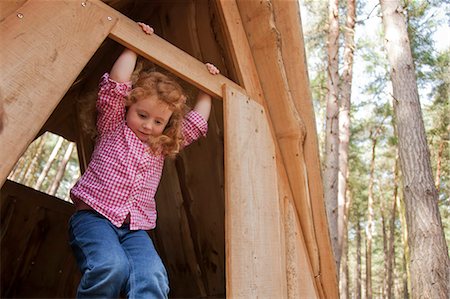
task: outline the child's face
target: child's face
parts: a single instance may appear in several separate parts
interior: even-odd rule
[[[154,97],[139,100],[131,105],[128,109],[126,116],[126,122],[128,126],[142,142],[146,142],[150,136],[157,137],[161,135],[170,119],[172,112],[167,104]]]

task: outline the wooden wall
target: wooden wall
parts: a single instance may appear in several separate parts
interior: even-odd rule
[[[299,16],[298,3],[293,1],[271,0],[256,1],[236,0],[189,0],[177,1],[103,0],[108,6],[95,0],[78,3],[70,0],[57,2],[67,19],[55,18],[48,9],[49,1],[22,1],[0,2],[0,33],[14,41],[14,34],[24,31],[18,38],[34,50],[42,39],[51,50],[49,54],[41,47],[42,60],[35,50],[27,52],[28,61],[7,47],[0,50],[18,64],[1,62],[7,71],[0,80],[1,88],[7,87],[6,111],[11,117],[0,140],[7,140],[11,146],[0,155],[0,169],[3,176],[34,137],[46,131],[51,131],[77,142],[82,172],[89,161],[94,141],[86,127],[95,120],[95,114],[86,114],[86,108],[94,104],[98,81],[103,73],[109,70],[124,44],[177,75],[193,97],[198,87],[221,98],[223,85],[227,103],[214,98],[208,136],[185,149],[176,159],[167,161],[161,183],[156,196],[159,217],[156,229],[150,233],[169,273],[172,298],[246,298],[250,297],[291,298],[334,298],[338,296],[336,277],[324,212],[314,117],[308,84]],[[10,259],[12,253],[26,257],[26,263],[2,263],[2,293],[4,273],[14,273],[6,282],[5,296],[56,297],[70,296],[74,291],[77,272],[69,261],[62,270],[60,260],[68,261],[66,240],[67,220],[73,207],[16,184],[8,182],[2,186],[2,247],[5,251],[5,261]],[[33,84],[41,82],[35,74],[44,65],[64,74],[60,79],[52,73],[43,73],[45,80],[40,94],[20,92],[21,77],[32,78]],[[75,50],[72,54],[77,60],[66,73],[59,53],[67,55],[65,42],[68,35]],[[156,35],[150,44],[132,20],[146,22],[155,28]],[[213,62],[224,76],[209,77],[201,62]],[[55,271],[67,275],[62,278],[43,266],[49,258],[38,248],[46,248],[47,256],[51,251]],[[27,229],[15,231],[16,225],[8,224],[19,209],[23,216],[16,219]],[[24,120],[15,114],[23,110],[23,102],[35,107]],[[30,18],[41,40],[32,39]],[[54,31],[54,37],[45,36],[48,27]],[[68,26],[52,26],[57,21],[67,22]],[[59,81],[69,81],[68,87],[60,87]],[[51,99],[51,106],[45,106],[46,95]],[[52,38],[57,39],[56,49],[52,48]],[[48,280],[45,275],[32,274],[52,272]],[[247,124],[241,133],[239,127],[241,123]],[[64,279],[66,287],[56,287]],[[82,41],[82,48],[73,41]],[[41,21],[45,13],[49,20]],[[29,286],[38,291],[27,291]],[[111,7],[123,14],[116,14]],[[57,93],[45,86],[52,86]]]
[[[74,210],[71,204],[13,182],[8,181],[2,186],[0,203],[1,219],[1,289],[0,294],[1,298],[74,298],[80,275],[68,242],[67,223]]]

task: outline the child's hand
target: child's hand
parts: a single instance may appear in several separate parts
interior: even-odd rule
[[[150,26],[146,24],[141,22],[137,22],[138,24],[146,34],[152,35],[154,33],[154,29]]]
[[[216,75],[220,73],[219,69],[217,67],[210,63],[207,63],[205,64],[207,68],[210,73],[211,74]]]

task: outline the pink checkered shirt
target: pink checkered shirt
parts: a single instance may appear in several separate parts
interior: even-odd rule
[[[128,214],[130,214],[130,229],[134,230],[139,229],[149,230],[155,228],[157,215],[154,197],[160,181],[165,157],[161,155],[153,155],[147,151],[147,145],[141,142],[126,124],[125,115],[124,98],[131,89],[131,83],[118,83],[109,78],[109,74],[104,74],[101,80],[97,103],[98,116],[97,125],[99,136],[87,170],[71,190],[71,197],[78,207],[83,202],[110,220],[115,226],[120,227],[124,222]],[[203,117],[195,111],[191,111],[186,116],[182,127],[186,146],[202,136],[206,136],[208,126]]]

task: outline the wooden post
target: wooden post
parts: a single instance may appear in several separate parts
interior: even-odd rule
[[[227,298],[286,298],[287,294],[282,243],[280,211],[280,202],[278,196],[277,173],[275,155],[275,148],[267,120],[266,112],[263,107],[238,90],[225,86],[224,90],[225,164],[225,194],[226,278]]]

